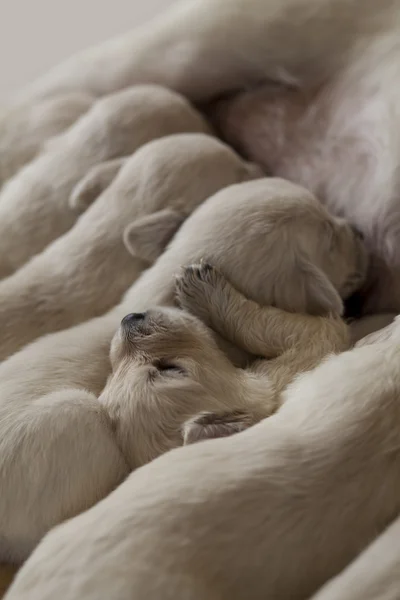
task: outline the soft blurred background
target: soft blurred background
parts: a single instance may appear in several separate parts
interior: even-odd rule
[[[4,101],[50,68],[77,51],[135,27],[173,4],[177,0],[0,0],[0,101]]]

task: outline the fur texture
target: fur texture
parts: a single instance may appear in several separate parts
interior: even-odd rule
[[[400,511],[400,456],[398,438],[400,424],[399,395],[400,323],[397,319],[382,336],[373,343],[330,357],[312,371],[297,378],[285,393],[283,406],[274,416],[243,432],[228,438],[208,441],[172,451],[133,473],[118,489],[93,508],[49,533],[19,573],[6,600],[51,600],[62,590],[63,600],[83,599],[89,600],[145,598],[149,600],[250,599],[281,598],[306,599],[331,577],[339,573]],[[69,584],[73,573],[74,585]]]
[[[73,188],[93,165],[116,157],[130,154],[146,142],[170,134],[188,131],[210,131],[201,116],[179,95],[156,86],[144,86],[126,90],[99,101],[67,131],[54,139],[41,154],[9,181],[0,194],[0,278],[9,275],[43,249],[52,241],[70,229],[79,216],[79,210],[74,212],[69,201]]]
[[[327,284],[336,288],[335,303],[339,292],[347,289],[346,282],[352,282],[365,258],[357,237],[342,220],[331,217],[312,195],[302,188],[281,180],[262,179],[230,186],[219,192],[204,203],[182,225],[169,248],[139,279],[127,292],[121,304],[104,316],[64,331],[43,337],[0,364],[0,559],[16,563],[26,558],[44,534],[57,523],[84,510],[110,492],[128,473],[134,464],[140,464],[169,448],[171,444],[153,448],[151,456],[145,446],[141,454],[125,456],[118,445],[115,434],[116,416],[120,405],[121,422],[133,407],[129,387],[135,370],[132,361],[127,362],[128,371],[112,378],[99,403],[96,396],[100,394],[110,372],[109,353],[111,340],[122,317],[132,311],[140,312],[156,305],[171,305],[174,301],[174,277],[181,265],[199,261],[204,254],[222,271],[243,294],[263,305],[276,304],[293,311],[304,312],[322,296]],[[294,293],[293,278],[297,264],[294,260],[301,253],[309,267],[304,276],[316,269],[320,274],[320,288],[315,289],[316,299]],[[249,354],[217,339],[235,364],[246,364]],[[191,416],[199,411],[193,404]],[[117,367],[115,351],[112,360]],[[112,398],[109,390],[115,386]]]
[[[400,227],[399,214],[400,114],[399,89],[392,83],[399,78],[400,50],[400,0],[366,0],[361,11],[357,0],[214,0],[185,0],[172,8],[168,14],[139,29],[71,58],[25,91],[15,106],[29,106],[44,96],[62,90],[81,91],[98,96],[112,93],[129,85],[152,82],[174,89],[196,102],[207,102],[222,95],[233,95],[224,104],[212,107],[210,112],[223,135],[254,159],[259,160],[275,175],[291,179],[311,189],[338,215],[344,216],[364,233],[373,255],[370,275],[365,290],[363,312],[400,311]],[[14,129],[18,130],[18,118],[10,116]],[[7,159],[7,135],[2,145]]]
[[[80,117],[89,110],[95,99],[92,95],[78,92],[65,92],[43,97],[27,106],[1,110],[0,119],[0,187],[22,167],[39,153],[47,142],[67,129]]]
[[[13,275],[0,282],[0,360],[5,358],[41,335],[66,328],[104,313],[120,301],[123,294],[147,266],[156,260],[186,217],[203,201],[225,186],[262,175],[255,166],[244,162],[226,146],[214,138],[201,134],[180,134],[153,141],[139,149],[130,159],[123,159],[123,166],[114,181],[82,216],[71,230],[59,238]],[[106,183],[120,167],[120,161],[105,162],[103,177],[100,165],[96,166],[72,194],[74,205],[93,199],[94,191]],[[123,233],[126,228],[131,254],[127,250],[123,241]],[[195,128],[197,119],[186,119],[187,125]],[[188,107],[183,106],[183,124]],[[199,117],[198,124],[206,128]]]

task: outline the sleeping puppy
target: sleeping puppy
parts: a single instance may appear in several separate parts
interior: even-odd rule
[[[283,405],[276,414],[244,432],[224,439],[217,439],[174,450],[136,471],[101,503],[49,533],[17,576],[7,600],[51,600],[61,594],[64,600],[93,600],[145,598],[149,600],[197,600],[286,598],[304,600],[357,556],[400,512],[400,452],[398,438],[400,423],[400,323],[398,319],[373,342],[328,358],[313,370],[296,378],[283,395]],[[170,385],[184,394],[185,374],[170,374]]]
[[[215,295],[222,308],[221,313],[216,308],[209,319],[218,332],[250,353],[267,356],[274,360],[258,360],[248,369],[236,368],[219,348],[209,329],[197,318],[182,310],[154,308],[142,313],[126,315],[111,345],[111,359],[113,373],[98,401],[105,406],[111,419],[117,442],[131,469],[143,465],[169,449],[201,439],[223,436],[240,431],[274,413],[281,403],[281,394],[297,374],[311,369],[330,353],[338,353],[348,348],[349,342],[347,327],[338,315],[321,317],[289,313],[273,307],[260,307],[245,298],[235,290],[215,271],[207,265],[187,270],[179,283],[179,298],[195,309],[200,305],[196,301],[204,292],[208,297],[199,312],[204,312],[204,306],[216,301],[210,296]],[[226,314],[230,320],[223,326],[218,326]],[[231,323],[235,323],[235,330],[239,335],[231,335]],[[193,271],[198,282],[192,283]]]
[[[157,432],[156,444],[140,436],[140,447],[124,445],[124,423],[131,423],[143,393],[152,393],[153,383],[164,382],[168,389],[168,366],[154,353],[154,363],[150,365],[150,355],[142,370],[149,373],[149,379],[139,377],[141,366],[132,361],[129,353],[121,354],[115,338],[112,355],[115,371],[102,394],[110,369],[109,358],[110,344],[121,319],[130,312],[142,313],[154,305],[174,305],[175,276],[181,265],[198,262],[205,254],[245,296],[263,305],[274,305],[293,312],[322,314],[342,311],[342,295],[351,294],[365,271],[365,250],[354,230],[342,220],[330,216],[312,194],[289,182],[273,179],[259,179],[225,188],[200,205],[183,224],[167,249],[128,291],[120,304],[105,315],[64,331],[44,336],[0,364],[0,561],[22,562],[51,527],[93,505],[118,485],[132,469],[183,442],[179,430]],[[252,356],[216,335],[214,342],[226,351],[225,363],[229,359],[239,366],[245,366]],[[204,409],[186,396],[181,413],[183,421]],[[125,241],[131,250],[138,251],[141,232],[134,228],[127,231]],[[145,419],[145,431],[152,433],[146,407],[142,406],[136,417]],[[191,353],[194,334],[188,331]],[[172,385],[173,398],[180,392]],[[152,240],[150,227],[145,237]],[[147,388],[141,389],[142,381],[147,382]]]
[[[132,157],[107,162],[95,167],[74,190],[70,200],[75,207],[90,204],[98,191],[101,195],[86,211],[72,229],[56,240],[14,274],[0,282],[0,361],[41,335],[66,328],[104,313],[120,301],[123,294],[145,268],[152,264],[165,248],[186,217],[211,195],[228,185],[262,176],[256,166],[245,162],[228,147],[215,138],[202,134],[178,134],[149,142],[135,152]],[[128,222],[129,239],[139,235],[142,241],[139,247],[128,252],[122,239]],[[119,173],[102,195],[100,190],[119,169]]]
[[[226,407],[224,413],[218,414],[206,413],[185,424],[184,439],[186,444],[210,436],[215,437],[239,431],[263,418],[271,415],[280,405],[282,392],[297,374],[311,370],[321,362],[326,356],[346,350],[350,347],[349,329],[339,315],[331,312],[323,317],[286,313],[275,308],[262,306],[246,298],[231,285],[220,272],[207,263],[187,267],[177,279],[177,295],[180,306],[198,318],[224,338],[255,356],[261,357],[247,371],[237,370],[234,376],[231,368],[225,375],[222,368],[217,377],[236,380],[237,395],[228,394],[231,410]],[[361,285],[363,280],[359,272],[356,285]],[[204,353],[209,357],[214,354],[211,348]],[[214,395],[210,392],[204,394],[208,399]],[[223,380],[219,384],[223,390]],[[212,361],[218,364],[216,357]],[[207,410],[204,404],[203,412]]]
[[[1,111],[0,118],[0,186],[16,173],[23,166],[41,152],[47,140],[59,135],[75,122],[79,117],[89,110],[95,99],[92,95],[77,92],[65,93],[61,92],[48,97],[40,98],[29,106]],[[19,122],[19,127],[15,127],[15,122]]]
[[[207,103],[223,95],[227,96],[222,103],[207,108],[222,135],[253,159],[261,162],[271,174],[288,178],[312,190],[337,215],[344,216],[364,234],[373,256],[370,273],[364,294],[363,312],[400,311],[400,252],[399,185],[400,145],[398,133],[400,121],[400,91],[393,83],[399,78],[400,52],[400,0],[365,0],[362,11],[357,0],[185,0],[161,17],[139,29],[75,56],[24,91],[16,105],[29,107],[39,99],[62,90],[81,91],[101,97],[133,84],[154,82],[178,91],[196,103]],[[7,134],[2,144],[5,160],[8,152]],[[19,128],[18,118],[14,117],[14,130]]]
[[[199,113],[181,96],[157,86],[138,86],[97,101],[71,128],[51,141],[43,152],[10,180],[0,193],[0,278],[11,274],[54,240],[72,227],[87,204],[76,206],[70,204],[70,196],[75,186],[93,166],[105,161],[130,154],[147,142],[171,134],[190,131],[209,133],[209,128]]]

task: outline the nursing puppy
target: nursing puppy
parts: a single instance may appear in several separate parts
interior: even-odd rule
[[[134,473],[107,498],[86,512],[50,532],[18,574],[6,600],[48,600],[61,593],[63,599],[100,600],[116,596],[121,599],[144,598],[162,600],[221,598],[259,600],[267,598],[306,599],[326,581],[346,566],[400,512],[400,454],[398,445],[400,376],[400,323],[397,319],[380,340],[328,358],[312,371],[297,378],[285,393],[283,405],[275,415],[242,433],[225,439],[212,440],[170,452]],[[72,573],[75,586],[69,585]]]
[[[261,176],[261,172],[256,166],[244,162],[229,148],[214,138],[201,134],[180,134],[151,142],[140,149],[130,158],[124,160],[124,165],[113,182],[79,220],[75,226],[11,276],[0,282],[0,359],[3,359],[41,335],[68,327],[104,313],[121,300],[121,296],[147,266],[156,260],[184,220],[198,205],[219,190],[231,184]],[[96,167],[74,191],[71,199],[75,206],[89,203],[96,192],[108,179],[119,165],[112,161]],[[125,228],[130,239],[131,254],[127,250],[122,240]]]
[[[312,600],[374,600],[378,599],[395,600],[399,597],[400,581],[400,554],[399,550],[400,528],[400,518],[399,516],[387,530],[383,533],[340,574],[329,582],[314,596]]]
[[[135,409],[131,391],[125,388],[126,379],[121,379],[121,390],[114,385],[119,377],[113,376],[114,397],[110,397],[110,385],[97,401],[110,372],[109,358],[110,342],[123,316],[132,311],[141,312],[154,305],[172,305],[174,301],[175,275],[181,265],[198,262],[205,253],[243,294],[263,305],[273,304],[292,311],[306,313],[320,304],[319,312],[340,311],[341,305],[340,294],[353,292],[346,282],[356,282],[356,275],[365,268],[365,252],[356,233],[342,220],[331,217],[316,199],[304,189],[283,180],[261,179],[227,187],[202,204],[182,225],[168,249],[139,279],[126,294],[121,304],[104,316],[64,331],[43,337],[2,363],[0,370],[0,561],[19,562],[25,559],[41,538],[52,526],[86,509],[109,493],[131,470],[183,441],[178,431],[162,432],[155,444],[142,439],[140,449],[119,446],[123,441],[116,431]],[[217,338],[235,364],[247,364],[249,355]],[[184,417],[197,414],[202,407],[186,402]],[[139,241],[137,236],[128,234],[124,241],[137,252]],[[300,268],[303,275],[303,294],[296,294]],[[162,376],[165,365],[159,361],[151,368]],[[115,419],[120,409],[120,420]]]
[[[44,142],[61,133],[71,125],[83,114],[88,111],[94,101],[94,97],[83,93],[69,92],[57,94],[42,98],[26,107],[13,109],[0,115],[0,167],[0,186],[42,150]],[[18,127],[14,127],[16,122],[20,123]]]
[[[222,134],[253,158],[262,162],[272,174],[289,178],[312,190],[337,214],[345,217],[364,233],[374,255],[363,312],[400,311],[400,226],[398,205],[399,189],[400,140],[398,135],[400,120],[400,91],[393,83],[400,75],[400,0],[365,0],[362,11],[357,0],[198,0],[185,0],[172,8],[168,13],[139,29],[75,56],[24,91],[15,105],[27,105],[48,94],[63,90],[77,90],[101,96],[133,84],[155,82],[178,91],[196,102],[207,102],[222,95],[232,94],[232,98],[210,111]],[[236,94],[246,89],[244,96]]]
[[[207,349],[207,341],[203,340],[204,356],[208,356],[212,363],[222,365],[214,373],[211,388],[206,391],[207,385],[202,386],[210,407],[210,398],[215,397],[218,389],[223,389],[224,378],[234,382],[235,395],[229,389],[229,407],[225,406],[225,412],[206,412],[186,423],[183,436],[187,444],[208,437],[217,437],[242,430],[276,411],[281,401],[281,394],[297,374],[311,370],[330,354],[342,352],[350,347],[350,331],[336,312],[320,317],[287,313],[275,308],[261,306],[245,297],[230,284],[221,273],[210,265],[205,263],[186,268],[177,281],[177,293],[179,304],[190,313],[196,316],[225,339],[255,356],[265,357],[256,361],[248,370],[234,369],[229,364],[228,371],[224,372],[224,362],[220,363],[212,346]],[[124,323],[134,350],[139,355],[136,338],[151,328],[154,320],[155,336],[160,334],[157,319],[148,314],[143,322]],[[366,273],[366,267],[351,284],[361,286]],[[202,369],[199,363],[189,373],[200,373]],[[205,363],[205,359],[192,356],[192,362]],[[193,346],[200,345],[200,340],[193,340]],[[197,376],[193,376],[193,385],[197,381]],[[164,318],[161,312],[160,317],[161,323]],[[302,293],[300,285],[297,292]]]
[[[72,227],[79,215],[79,210],[74,210],[69,203],[69,197],[75,185],[93,165],[106,160],[130,154],[146,142],[170,134],[188,131],[205,132],[210,131],[200,115],[179,95],[155,86],[144,86],[126,90],[99,101],[65,133],[52,140],[47,149],[9,181],[0,194],[0,278],[9,275],[52,241]]]
[[[238,432],[273,414],[280,405],[282,392],[298,373],[313,369],[328,354],[341,352],[349,347],[348,329],[339,316],[322,317],[294,314],[271,307],[259,307],[236,292],[222,291],[218,289],[216,293],[225,313],[238,320],[238,331],[249,323],[250,331],[242,333],[246,343],[242,344],[242,337],[226,337],[250,353],[266,355],[274,360],[258,360],[248,369],[236,368],[218,347],[211,333],[201,321],[188,313],[174,309],[153,308],[143,313],[126,315],[111,345],[111,359],[113,373],[98,401],[105,406],[113,424],[116,440],[131,469],[143,465],[167,450],[189,443],[210,437],[219,437]],[[190,270],[180,282],[180,298],[208,292],[207,286],[219,287],[217,278],[207,265],[198,269],[202,285],[192,285]],[[254,323],[258,318],[265,320],[258,335],[254,337]],[[244,319],[241,313],[248,308],[253,310],[250,317]],[[230,332],[228,328],[217,327],[217,333]],[[197,308],[196,302],[190,297],[189,306]],[[240,298],[244,301],[240,311],[236,309]]]

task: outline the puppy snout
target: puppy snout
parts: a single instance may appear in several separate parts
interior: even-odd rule
[[[122,327],[127,328],[136,327],[141,324],[145,320],[146,316],[146,313],[130,313],[123,318],[121,323]]]

